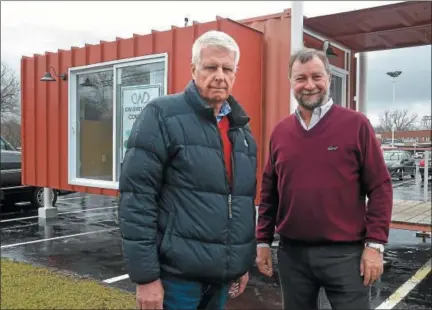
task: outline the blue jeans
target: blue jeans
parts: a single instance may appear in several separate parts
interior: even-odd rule
[[[163,306],[164,310],[191,310],[202,309],[223,310],[228,299],[229,285],[211,285],[204,283],[186,280],[169,276],[171,277],[161,277],[162,284],[164,288],[164,299]]]

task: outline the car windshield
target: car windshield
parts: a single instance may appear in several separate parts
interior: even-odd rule
[[[13,146],[2,137],[1,136],[0,142],[1,140],[1,150],[9,151],[13,151],[15,150]]]
[[[398,152],[385,152],[384,155],[385,160],[400,160],[402,157],[402,153]]]

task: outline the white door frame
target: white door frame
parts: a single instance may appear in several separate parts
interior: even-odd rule
[[[332,75],[336,76],[341,78],[342,80],[341,86],[342,90],[341,89],[342,94],[341,99],[342,97],[342,102],[340,102],[340,105],[343,107],[347,107],[347,81],[349,73],[348,71],[337,67],[333,65],[330,65],[330,67]]]

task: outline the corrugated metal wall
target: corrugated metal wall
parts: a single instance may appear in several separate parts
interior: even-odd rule
[[[22,144],[23,184],[107,195],[116,195],[117,190],[68,185],[68,82],[57,78],[57,82],[41,82],[40,79],[50,66],[54,67],[57,73],[67,73],[68,68],[152,54],[167,52],[169,61],[168,68],[168,93],[181,92],[191,78],[190,65],[192,43],[197,37],[208,30],[221,30],[233,36],[240,46],[241,56],[238,73],[233,95],[242,103],[252,119],[251,127],[258,144],[262,146],[262,124],[261,120],[262,88],[262,33],[230,20],[218,18],[216,21],[202,24],[195,23],[191,26],[183,28],[172,27],[169,31],[154,31],[147,35],[134,34],[132,38],[124,39],[118,38],[113,42],[101,42],[95,46],[87,44],[82,48],[74,47],[70,50],[60,50],[56,53],[49,52],[31,57],[23,57],[21,61]],[[259,184],[261,176],[261,165],[258,172]]]
[[[244,24],[260,31],[264,33],[264,60],[263,83],[264,92],[263,93],[263,113],[262,118],[263,124],[262,149],[262,161],[261,166],[265,165],[265,161],[268,155],[269,138],[274,127],[278,121],[289,114],[290,94],[290,90],[288,82],[288,70],[290,50],[290,36],[291,20],[288,10],[281,14],[277,14],[241,21]]]

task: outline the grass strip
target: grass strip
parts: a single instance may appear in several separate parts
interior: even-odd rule
[[[1,259],[1,298],[0,308],[3,309],[136,309],[135,297],[134,294],[103,285],[94,280],[80,278],[76,276],[65,274],[45,268],[33,266],[29,264]]]

